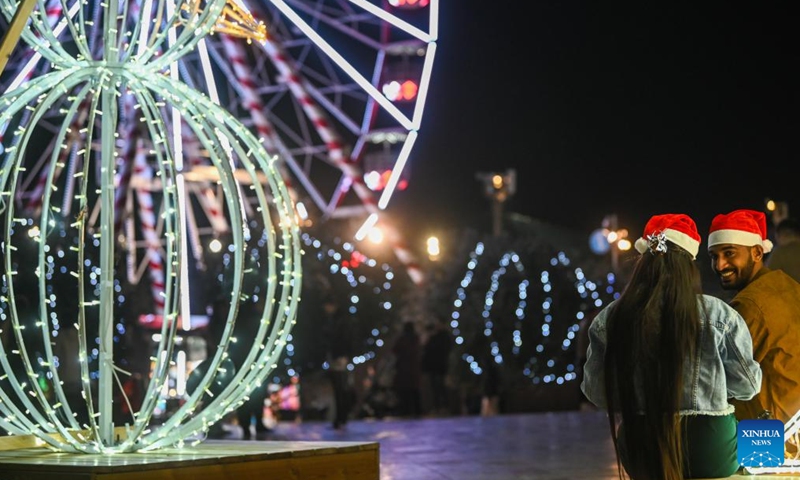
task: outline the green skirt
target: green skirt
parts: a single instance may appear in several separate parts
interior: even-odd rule
[[[682,417],[683,439],[685,448],[684,467],[684,478],[712,478],[727,477],[734,474],[739,468],[737,453],[737,421],[734,414],[721,416],[691,415]],[[632,472],[624,446],[624,423],[618,431],[620,454],[620,461],[631,478],[636,479],[635,472]]]

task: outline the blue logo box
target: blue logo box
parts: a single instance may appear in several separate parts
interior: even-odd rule
[[[772,467],[781,466],[784,461],[784,424],[780,420],[772,419],[762,419],[760,420],[742,420],[738,423],[737,432],[737,455],[741,466],[748,467]]]

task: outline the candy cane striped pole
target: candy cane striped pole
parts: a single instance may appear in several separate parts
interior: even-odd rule
[[[154,302],[154,314],[159,315],[163,314],[165,303],[163,293],[165,288],[163,260],[160,253],[161,242],[156,230],[156,216],[151,193],[145,189],[137,188],[136,193],[139,217],[141,222],[142,233],[146,246],[146,254],[148,261],[148,269],[151,282],[151,291]],[[139,148],[136,153],[134,167],[134,174],[148,184],[153,181],[153,171],[146,161],[145,149]]]
[[[43,168],[38,177],[33,193],[28,203],[28,208],[34,211],[40,209],[44,190],[46,186],[47,178],[47,169]],[[50,0],[46,7],[46,17],[49,24],[52,27],[57,23],[63,12],[61,5],[60,0]],[[30,67],[27,71],[20,84],[21,86],[28,82],[33,76],[34,69]],[[59,158],[59,165],[70,155],[70,149],[60,151]],[[81,117],[80,123],[84,122],[86,117],[84,109],[85,104],[81,106],[81,113],[76,117],[76,121],[73,125],[78,122]],[[8,123],[0,125],[0,143],[2,143]],[[35,52],[32,48],[28,53],[28,62],[30,62]],[[60,173],[60,167],[56,172],[56,179]],[[73,140],[77,137],[73,135],[71,138]],[[26,116],[30,115],[26,110]],[[39,37],[38,31],[35,36]],[[23,119],[23,124],[27,122]]]
[[[213,189],[207,185],[203,185],[196,196],[215,233],[227,233],[231,228],[223,214],[222,207]],[[181,135],[184,155],[187,157],[187,163],[192,167],[208,164],[208,162],[200,158],[199,154],[200,148],[199,142],[195,135],[187,133],[192,131],[182,119],[182,130]]]
[[[244,51],[239,41],[226,33],[220,36],[226,53],[231,63],[239,85],[239,89],[242,96],[241,102],[250,114],[262,144],[270,155],[278,155],[278,148],[276,144],[274,128],[264,113],[265,108],[260,97],[255,90],[255,84],[250,73],[250,69],[246,64]],[[291,178],[283,162],[279,161],[276,165],[294,204],[298,198],[296,191],[292,185]]]
[[[116,173],[117,180],[115,192],[114,206],[115,204],[114,232],[119,231],[126,212],[125,205],[131,177],[132,169],[131,167],[134,163],[140,134],[135,116],[135,98],[130,93],[126,93],[122,99],[122,112],[123,112],[120,138],[121,140],[121,154],[117,165],[118,169]]]
[[[58,155],[56,169],[53,178],[54,183],[59,178],[67,159],[75,149],[81,138],[81,128],[87,119],[90,102],[88,96],[79,106],[74,119],[70,126],[64,142]],[[38,177],[27,206],[31,211],[37,211],[41,208],[44,195],[44,191],[47,186],[48,176],[48,168],[42,168],[39,173]],[[66,181],[71,182],[75,180],[70,178]]]
[[[347,189],[351,186],[368,212],[376,215],[381,213],[371,190],[364,184],[362,172],[344,153],[341,140],[332,128],[324,112],[307,92],[307,88],[286,54],[277,43],[268,38],[261,44],[268,55],[284,79],[289,89],[313,124],[316,130],[327,146],[330,160],[342,171],[347,181],[340,184],[339,195],[336,203],[340,202]],[[395,229],[388,225],[382,225],[387,231],[390,244],[396,256],[405,267],[412,280],[418,284],[423,282],[424,276],[412,252],[404,245]]]
[[[121,153],[117,164],[115,196],[114,201],[114,232],[120,232],[124,228],[125,236],[128,240],[127,245],[126,265],[128,281],[132,284],[138,283],[135,232],[135,223],[133,213],[133,200],[128,194],[138,152],[141,133],[135,113],[135,97],[127,91],[121,101],[121,109],[122,115],[120,128],[121,132]],[[133,22],[137,22],[140,10],[140,3],[138,0],[130,3],[130,17]],[[162,299],[161,294],[154,298]],[[152,197],[149,202],[152,206]],[[137,200],[139,195],[137,191]]]

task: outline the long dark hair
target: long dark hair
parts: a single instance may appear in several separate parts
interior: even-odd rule
[[[684,360],[694,356],[701,327],[697,295],[701,293],[699,271],[691,255],[685,250],[671,242],[667,242],[667,252],[645,252],[638,260],[629,283],[610,311],[607,320],[607,348],[605,362],[605,373],[609,420],[621,478],[624,464],[629,475],[637,480],[683,480],[683,459],[682,436],[679,412],[682,393]],[[620,420],[624,434],[619,435]],[[624,460],[620,454],[624,449]]]

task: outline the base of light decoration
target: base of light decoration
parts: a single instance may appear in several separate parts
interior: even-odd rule
[[[379,480],[379,444],[371,442],[273,441],[207,441],[195,446],[182,449],[163,449],[156,451],[109,455],[77,454],[58,453],[36,448],[0,451],[0,477],[4,480],[51,480],[55,478],[74,480],[188,480],[212,479],[219,480],[238,480],[246,478],[297,478],[367,480]]]

